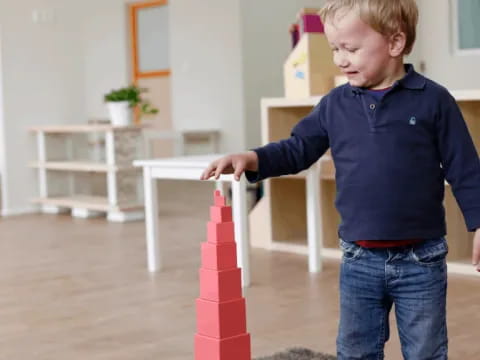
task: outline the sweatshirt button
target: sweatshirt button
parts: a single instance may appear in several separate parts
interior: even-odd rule
[[[371,110],[374,110],[376,106],[374,105],[376,104],[370,104],[370,106],[369,106]]]

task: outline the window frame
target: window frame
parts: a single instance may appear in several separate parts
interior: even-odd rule
[[[452,46],[453,54],[459,56],[463,56],[480,55],[480,46],[477,48],[472,48],[464,49],[460,48],[459,39],[459,26],[458,19],[459,15],[458,10],[458,2],[463,0],[450,0],[451,25],[451,42]]]

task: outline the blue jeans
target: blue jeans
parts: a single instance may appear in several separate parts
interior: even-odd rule
[[[446,319],[446,299],[447,281],[446,256],[449,250],[444,237],[433,239],[414,245],[395,248],[379,249],[369,249],[340,240],[343,253],[340,275],[340,320],[337,341],[337,360],[375,360],[384,358],[384,344],[389,338],[389,312],[395,303],[395,312],[403,357],[407,360],[447,360],[448,345]]]

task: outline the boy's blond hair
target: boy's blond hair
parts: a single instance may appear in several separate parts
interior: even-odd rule
[[[418,20],[418,9],[415,0],[327,0],[325,6],[321,9],[319,14],[324,22],[335,15],[339,10],[348,10],[355,9],[359,11],[359,15],[362,20],[376,31],[385,36],[389,36],[401,31],[405,33],[406,39],[404,54],[409,54],[412,50],[416,37],[416,27]]]

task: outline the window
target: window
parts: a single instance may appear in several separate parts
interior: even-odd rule
[[[453,47],[454,53],[460,55],[470,55],[475,54],[480,55],[480,0],[451,0],[452,27]]]

